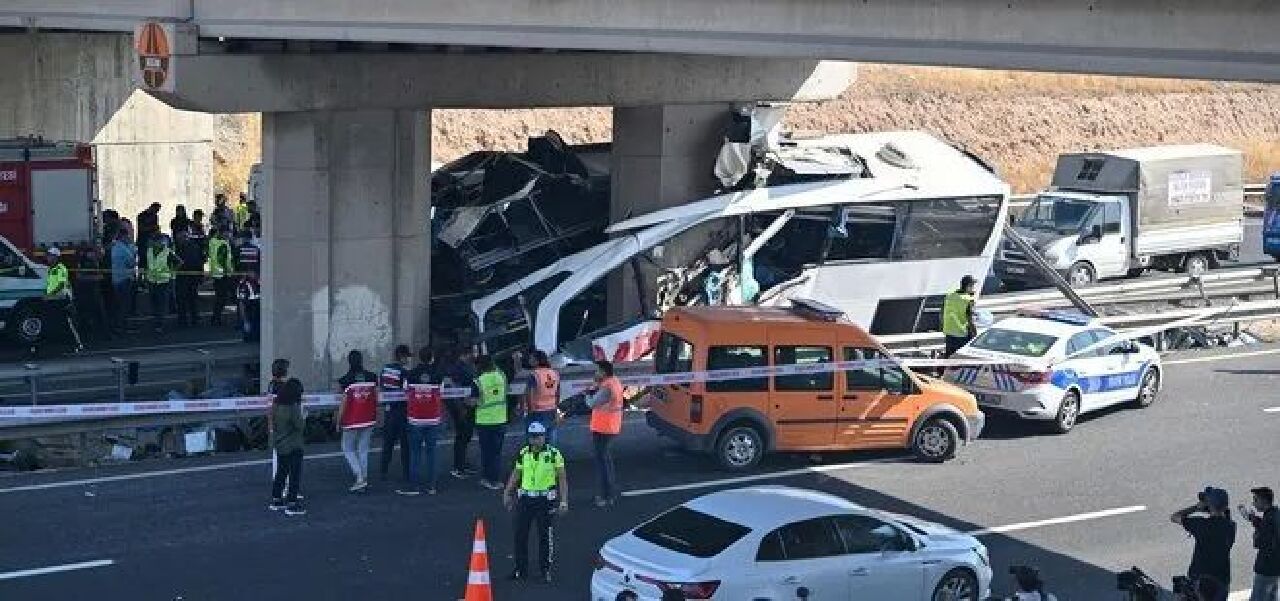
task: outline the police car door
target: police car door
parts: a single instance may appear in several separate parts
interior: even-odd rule
[[[1146,360],[1137,350],[1137,344],[1129,340],[1123,340],[1100,348],[1099,352],[1105,356],[1108,373],[1102,383],[1103,393],[1103,402],[1107,405],[1130,401],[1137,397],[1141,379],[1146,367]],[[1114,337],[1114,333],[1107,330],[1092,330],[1098,342]]]
[[[1106,405],[1108,401],[1107,378],[1113,371],[1112,361],[1103,348],[1095,349],[1083,354],[1076,354],[1101,339],[1096,334],[1102,330],[1090,330],[1075,334],[1068,341],[1065,353],[1067,358],[1058,369],[1062,371],[1069,382],[1074,382],[1081,392],[1081,413]]]

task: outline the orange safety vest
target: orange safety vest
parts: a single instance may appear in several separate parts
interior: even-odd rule
[[[407,414],[408,422],[412,425],[437,425],[441,423],[441,388],[437,385],[410,384],[406,392]]]
[[[529,391],[529,411],[550,411],[556,409],[559,398],[559,386],[560,378],[555,370],[548,368],[536,368],[531,372],[535,383],[535,388]]]
[[[623,408],[623,387],[617,377],[608,377],[601,382],[600,386],[610,391],[611,400],[606,404],[598,405],[592,409],[590,424],[590,431],[594,433],[611,434],[619,434],[621,429]]]
[[[354,383],[346,388],[343,394],[343,412],[340,427],[344,429],[354,429],[370,427],[377,422],[377,385],[373,383]]]

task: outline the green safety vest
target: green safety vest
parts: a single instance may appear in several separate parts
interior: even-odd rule
[[[65,292],[68,288],[69,281],[68,268],[63,264],[59,263],[49,267],[47,274],[45,294],[51,296]]]
[[[243,229],[248,220],[250,213],[248,206],[242,203],[236,206],[233,211],[233,217],[236,229]]]
[[[168,248],[164,248],[158,251],[153,247],[148,250],[148,264],[144,275],[147,282],[155,284],[161,284],[170,282],[173,277],[173,270],[170,264],[170,259],[172,255],[172,251]]]
[[[492,370],[483,373],[476,377],[475,382],[480,394],[479,404],[476,409],[475,420],[476,425],[498,425],[507,423],[507,383],[505,375],[501,371]]]
[[[958,291],[952,291],[945,298],[942,314],[942,330],[945,335],[959,337],[966,337],[970,334],[969,327],[969,310],[974,301],[974,295]]]
[[[230,248],[229,244],[226,240],[214,237],[210,239],[208,248],[210,264],[210,273],[212,278],[221,278],[225,276],[232,270],[231,263]]]
[[[520,470],[521,477],[520,484],[520,490],[534,492],[543,492],[548,491],[558,486],[558,470],[563,469],[565,464],[563,456],[558,450],[549,445],[544,445],[543,451],[535,453],[529,446],[522,447],[518,455],[515,467]]]

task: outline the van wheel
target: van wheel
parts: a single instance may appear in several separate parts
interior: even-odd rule
[[[43,335],[45,326],[43,314],[35,304],[27,303],[15,307],[12,318],[11,333],[13,338],[22,344],[31,345],[37,343]]]
[[[944,418],[932,418],[923,425],[915,434],[912,440],[912,452],[921,461],[932,463],[939,463],[944,462],[954,457],[960,443],[960,436],[955,426]]]
[[[719,438],[716,445],[716,458],[721,467],[730,471],[746,471],[756,466],[762,459],[764,452],[764,440],[759,430],[754,426],[742,424],[729,427]]]
[[[1052,431],[1059,434],[1065,434],[1072,430],[1078,419],[1080,410],[1080,395],[1074,391],[1068,391],[1061,400],[1058,412],[1051,424]]]
[[[1140,385],[1138,394],[1134,401],[1135,405],[1140,408],[1144,408],[1148,407],[1154,403],[1158,395],[1160,386],[1160,375],[1159,370],[1153,367],[1144,374]]]
[[[1188,275],[1194,277],[1198,277],[1203,275],[1210,270],[1212,263],[1208,256],[1202,253],[1197,253],[1187,256],[1182,267],[1182,271]]]
[[[1068,282],[1074,288],[1086,287],[1095,283],[1097,278],[1096,273],[1091,265],[1085,262],[1078,262],[1072,266],[1068,272]]]

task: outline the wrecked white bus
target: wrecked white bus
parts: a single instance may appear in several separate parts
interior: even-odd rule
[[[513,335],[533,347],[564,356],[570,361],[600,358],[622,361],[639,359],[653,349],[660,312],[675,304],[739,304],[786,305],[792,297],[814,299],[842,309],[852,320],[878,335],[938,330],[942,299],[966,273],[981,280],[990,270],[1006,217],[1009,188],[983,161],[924,132],[908,131],[825,136],[811,139],[782,138],[766,148],[737,148],[738,165],[725,168],[725,152],[716,171],[722,182],[745,181],[741,189],[615,223],[606,230],[612,239],[558,260],[470,303],[480,341]],[[598,292],[605,277],[623,265],[637,265],[670,244],[697,245],[697,260],[661,272],[643,302],[641,316],[584,333],[579,295]]]

